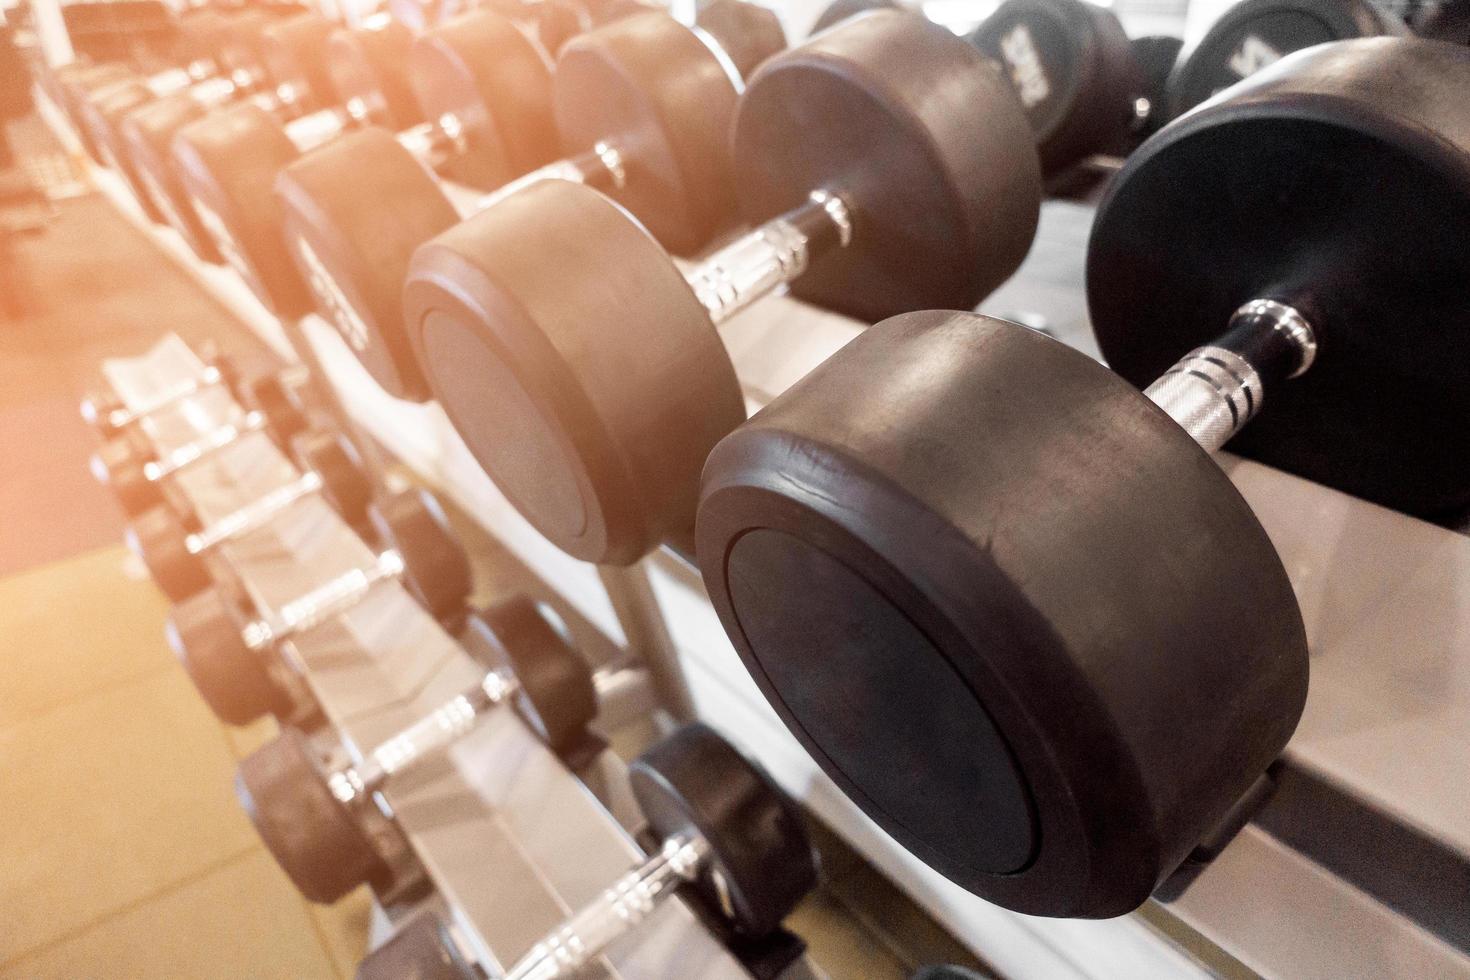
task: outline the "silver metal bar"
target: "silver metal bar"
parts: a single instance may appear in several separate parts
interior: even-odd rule
[[[392,775],[410,767],[420,760],[446,749],[471,730],[486,711],[505,702],[519,690],[519,683],[513,676],[492,670],[473,688],[435,709],[426,716],[369,751],[362,765],[337,770],[328,777],[328,784],[334,796],[343,803],[351,803],[365,798],[382,787]]]
[[[104,423],[113,428],[122,428],[194,394],[207,387],[221,383],[223,379],[222,373],[217,366],[209,365],[196,377],[169,387],[144,404],[129,408],[124,407],[103,411],[90,399],[83,400],[81,407],[81,413],[84,420],[93,425]]]
[[[1209,453],[1217,452],[1259,412],[1266,392],[1259,366],[1239,351],[1212,343],[1189,352],[1145,390],[1145,394],[1182,427]],[[1271,340],[1284,341],[1296,361],[1286,377],[1297,377],[1309,368],[1315,359],[1317,347],[1314,330],[1297,309],[1273,300],[1254,300],[1240,307],[1232,317],[1232,328],[1248,320],[1253,331],[1276,334]],[[1235,338],[1236,342],[1262,339],[1259,332],[1255,338]]]
[[[144,475],[147,480],[155,482],[180,471],[202,460],[237,441],[246,434],[263,430],[267,424],[264,414],[258,411],[253,411],[246,414],[240,421],[219,427],[200,440],[179,447],[160,460],[150,461],[144,464]]]
[[[293,503],[321,490],[323,483],[321,476],[312,470],[242,508],[211,524],[199,532],[188,534],[185,540],[186,548],[190,554],[197,555],[265,525],[278,514]]]
[[[247,647],[257,650],[263,649],[272,643],[317,626],[357,605],[377,584],[400,577],[406,568],[402,556],[395,550],[390,549],[379,554],[374,564],[368,567],[349,570],[336,578],[284,605],[274,617],[257,619],[246,626],[242,633]]]
[[[795,280],[805,272],[809,264],[811,239],[806,229],[812,220],[830,220],[837,230],[839,245],[843,247],[850,243],[852,230],[850,214],[842,198],[817,190],[804,206],[770,221],[719,250],[693,269],[687,277],[690,286],[717,326],[780,286]]]
[[[298,117],[290,121],[284,128],[286,134],[299,152],[305,153],[322,145],[345,131],[348,119],[340,109],[326,109]],[[292,92],[278,90],[277,95],[284,106],[297,104]]]
[[[540,942],[504,976],[504,980],[551,980],[572,975],[601,954],[610,944],[646,918],[680,885],[694,879],[710,853],[709,845],[703,837],[678,835],[668,839],[658,853],[636,869],[629,872]]]
[[[615,145],[600,141],[588,153],[555,161],[512,180],[476,200],[470,213],[477,213],[526,188],[545,180],[562,180],[574,183],[596,185],[601,181],[612,190],[620,190],[625,187],[627,179],[626,164],[622,153]]]

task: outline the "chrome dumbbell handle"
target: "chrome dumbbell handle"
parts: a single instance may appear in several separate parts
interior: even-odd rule
[[[556,179],[590,186],[601,189],[620,190],[626,186],[627,172],[623,154],[614,144],[599,141],[590,151],[574,157],[560,159],[523,175],[502,185],[492,192],[475,199],[460,217],[465,218],[484,210],[526,188],[545,180]]]
[[[212,431],[200,439],[179,447],[168,453],[162,459],[145,462],[143,469],[145,479],[155,482],[172,475],[204,459],[216,452],[234,443],[247,434],[263,430],[268,425],[264,414],[258,411],[250,411],[236,422],[226,424]]]
[[[246,625],[242,633],[246,646],[253,650],[259,650],[297,633],[312,629],[352,608],[365,598],[378,583],[401,577],[406,567],[400,552],[390,549],[379,554],[371,566],[350,570],[284,605],[275,616],[257,619]]]
[[[268,493],[250,504],[227,515],[198,532],[187,535],[185,542],[186,550],[193,555],[199,555],[228,541],[265,526],[278,514],[294,503],[321,490],[323,485],[322,477],[315,472],[309,472]]]
[[[716,326],[775,289],[800,277],[806,270],[812,257],[831,246],[844,247],[851,243],[852,225],[850,210],[839,196],[816,190],[803,205],[759,227],[712,254],[686,275],[686,280]]]
[[[1261,299],[1246,303],[1233,314],[1228,332],[1216,343],[1192,350],[1145,390],[1145,394],[1192,436],[1209,453],[1217,452],[1257,414],[1262,406],[1268,378],[1273,381],[1298,376],[1309,369],[1316,357],[1317,343],[1314,329],[1296,308],[1277,301]]]
[[[328,784],[335,797],[343,803],[353,803],[376,791],[394,774],[412,766],[420,760],[443,751],[474,728],[477,721],[488,710],[507,701],[520,689],[515,677],[492,670],[474,688],[456,697],[370,751],[361,765],[336,770],[328,778]]]
[[[710,854],[708,842],[700,836],[676,835],[665,841],[660,851],[642,865],[624,875],[593,902],[579,911],[539,943],[504,976],[504,980],[551,980],[572,975],[602,953],[612,942],[649,916],[674,889],[696,877]]]
[[[91,424],[105,424],[114,429],[125,427],[214,385],[222,383],[224,375],[217,366],[211,365],[206,367],[196,376],[170,386],[139,405],[102,410],[90,398],[82,402],[81,413],[84,420]]]

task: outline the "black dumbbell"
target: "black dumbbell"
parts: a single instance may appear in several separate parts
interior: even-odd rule
[[[279,446],[288,447],[293,436],[309,427],[307,413],[297,394],[296,371],[289,370],[255,377],[233,390],[242,405],[235,414],[193,441],[173,448],[160,457],[138,425],[128,425],[122,433],[106,440],[89,462],[93,477],[111,489],[126,513],[134,517],[166,501],[164,488],[173,476],[205,461],[255,432],[266,432]],[[180,402],[185,395],[152,408],[144,417]]]
[[[500,976],[507,980],[546,980],[577,975],[682,888],[692,886],[704,904],[740,938],[758,938],[773,934],[797,903],[817,885],[817,860],[798,809],[765,772],[707,726],[697,723],[676,730],[632,763],[629,774],[633,791],[659,849],[528,951],[521,961]],[[451,980],[483,977],[469,944],[459,940],[455,928],[432,915],[423,915],[359,965],[358,980],[422,976]]]
[[[212,579],[203,557],[221,546],[260,529],[303,499],[320,496],[353,527],[364,528],[375,485],[352,443],[339,433],[315,428],[298,434],[291,442],[292,455],[302,470],[300,475],[249,504],[205,526],[184,518],[167,505],[157,505],[131,521],[124,535],[131,549],[143,560],[157,584],[173,602],[182,601],[206,587]]]
[[[482,467],[526,518],[563,551],[592,562],[628,564],[664,540],[686,538],[692,528],[699,470],[710,447],[745,418],[743,395],[714,326],[786,282],[795,294],[866,320],[928,305],[969,309],[1013,272],[1029,247],[1040,206],[1039,168],[1028,124],[1010,90],[972,46],[919,16],[881,11],[851,20],[767,61],[752,77],[736,111],[732,157],[743,211],[759,227],[685,272],[620,208],[592,189],[544,180],[442,234],[415,252],[405,287],[405,318],[430,387]]]
[[[1260,523],[1210,453],[1224,445],[1355,494],[1417,513],[1470,505],[1469,342],[1463,328],[1470,255],[1470,51],[1434,41],[1379,37],[1302,50],[1157,133],[1117,176],[1093,226],[1087,269],[1090,309],[1108,370],[1087,356],[1022,327],[970,313],[924,312],[895,318],[860,336],[720,444],[705,464],[696,549],[710,598],[752,677],[809,753],[856,804],[924,862],[986,900],[1033,915],[1105,917],[1133,910],[1228,816],[1286,745],[1304,705],[1308,675],[1307,639],[1290,580]]]
[[[558,132],[571,157],[545,166],[474,204],[481,211],[519,187],[552,176],[597,186],[631,211],[660,241],[679,254],[692,253],[733,220],[735,205],[727,139],[740,85],[719,50],[664,12],[644,12],[582,35],[563,47],[554,72],[485,71],[492,58],[488,37],[477,41],[494,15],[479,12],[472,21],[449,25],[425,37],[416,50],[415,81],[427,111],[477,121],[475,130],[496,128],[504,145],[529,144],[509,157],[516,167],[546,163],[546,134]],[[334,142],[287,165],[276,184],[288,246],[323,312],[380,385],[393,396],[423,402],[431,393],[416,363],[403,319],[402,287],[413,250],[464,217],[415,157],[384,130],[366,130]],[[736,0],[723,0],[722,25],[747,48],[747,60],[763,60],[772,50],[753,56],[752,37],[781,38],[758,29],[735,30],[744,15],[731,8],[750,8],[757,26],[770,12]],[[541,64],[532,44],[506,24],[492,57],[503,68],[515,67],[510,52],[524,47],[526,61]],[[469,86],[465,70],[478,63],[479,82]],[[384,202],[391,201],[392,223],[384,222]]]
[[[196,376],[183,380],[156,395],[143,404],[128,407],[111,391],[95,390],[84,396],[78,408],[82,418],[104,438],[111,438],[152,415],[214,386],[220,386],[237,393],[240,382],[239,372],[232,359],[218,352],[211,344],[197,352],[203,367]]]
[[[442,753],[475,728],[485,714],[502,705],[512,704],[555,752],[566,752],[583,743],[598,710],[599,680],[610,675],[594,675],[572,643],[564,625],[549,609],[519,595],[469,617],[471,640],[466,646],[490,669],[477,684],[364,754],[359,763],[331,766],[306,735],[290,727],[242,761],[236,781],[237,794],[268,849],[302,894],[312,901],[331,903],[364,882],[381,880],[386,868],[369,831],[375,795],[391,782]]]
[[[1229,8],[1196,43],[1181,55],[1168,84],[1171,115],[1176,116],[1295,51],[1330,41],[1365,37],[1404,35],[1408,29],[1401,19],[1373,0],[1245,0]]]
[[[167,627],[168,640],[207,703],[224,722],[243,725],[267,713],[281,713],[284,693],[292,686],[281,680],[281,671],[291,669],[276,652],[280,643],[317,627],[354,608],[382,582],[398,581],[438,620],[453,627],[464,614],[464,605],[471,588],[471,575],[467,557],[437,501],[424,489],[401,492],[369,506],[368,521],[384,549],[366,566],[346,571],[272,612],[250,616],[233,597],[233,593],[218,586],[204,590],[173,607]]]
[[[659,849],[537,943],[503,975],[504,980],[548,980],[575,975],[682,888],[690,885],[738,937],[757,938],[772,934],[800,900],[817,885],[817,860],[798,808],[766,773],[703,723],[682,727],[650,748],[629,766],[630,785]]]

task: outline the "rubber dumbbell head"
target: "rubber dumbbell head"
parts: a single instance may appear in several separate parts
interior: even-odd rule
[[[393,936],[362,960],[355,974],[356,980],[480,980],[483,975],[466,954],[463,947],[456,939],[453,925],[428,912],[416,916],[396,931]]]
[[[768,936],[816,884],[816,859],[797,808],[768,775],[707,726],[697,723],[681,728],[652,747],[629,766],[632,790],[661,846],[657,852],[539,943],[503,976],[508,980],[570,976],[600,955],[609,944],[642,921],[681,885],[694,885],[740,936]]]
[[[231,725],[245,725],[267,714],[286,715],[290,707],[287,697],[273,679],[266,661],[241,641],[241,634],[248,624],[246,618],[236,605],[218,587],[201,591],[173,607],[165,627],[169,645],[185,668],[199,693],[217,717]]]

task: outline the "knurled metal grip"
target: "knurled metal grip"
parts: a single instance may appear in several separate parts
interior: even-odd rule
[[[347,130],[350,120],[342,110],[333,108],[322,110],[304,115],[290,121],[284,128],[286,135],[299,152],[304,153],[321,146]],[[295,104],[292,100],[282,97],[279,90],[277,94],[287,106]]]
[[[1256,414],[1261,404],[1263,392],[1260,376],[1242,356],[1224,348],[1207,345],[1189,352],[1144,392],[1210,454],[1216,452]]]
[[[334,796],[344,804],[352,803],[379,789],[394,774],[410,767],[420,760],[447,748],[471,730],[486,711],[505,702],[520,688],[513,676],[491,671],[475,687],[442,705],[409,727],[391,737],[369,752],[362,765],[334,771],[328,778],[328,784]]]
[[[252,411],[247,413],[237,422],[221,426],[200,439],[177,448],[170,452],[162,459],[146,462],[143,467],[144,476],[148,481],[155,482],[174,474],[206,458],[216,452],[236,442],[247,434],[263,430],[267,424],[266,416],[260,411]]]
[[[374,564],[366,568],[352,569],[284,605],[275,617],[254,620],[244,627],[242,636],[247,647],[253,650],[260,650],[291,635],[311,629],[354,607],[379,583],[402,575],[406,567],[400,552],[390,549],[379,554]]]
[[[601,189],[617,191],[625,188],[627,180],[626,164],[621,151],[611,143],[600,141],[590,150],[579,155],[554,161],[503,184],[492,192],[477,199],[470,213],[478,213],[528,187],[545,180],[562,180]]]
[[[122,428],[178,402],[206,388],[223,382],[223,375],[217,366],[211,365],[206,367],[196,376],[171,386],[140,405],[103,411],[90,399],[83,400],[80,414],[87,423],[95,425],[104,423],[111,428]]]
[[[807,269],[814,251],[820,254],[821,248],[813,248],[819,236],[815,232],[825,226],[838,248],[850,244],[852,229],[849,212],[841,198],[818,190],[800,207],[768,222],[717,251],[688,274],[686,281],[717,326],[780,286],[799,278]]]
[[[642,865],[621,877],[599,897],[534,946],[531,951],[504,976],[504,980],[551,980],[572,975],[603,952],[615,940],[648,917],[675,888],[694,879],[710,854],[709,844],[703,837],[676,835],[665,841],[659,852]]]
[[[309,472],[268,493],[252,503],[229,514],[198,532],[187,535],[184,545],[190,554],[197,555],[266,525],[278,514],[294,503],[321,490],[323,485],[322,477],[316,472]]]
[[[446,112],[432,120],[418,124],[398,133],[396,139],[412,156],[433,171],[437,171],[450,161],[469,152],[469,146],[462,121],[454,113]],[[347,112],[356,122],[368,122],[368,112],[360,103],[360,98],[347,105]]]
[[[1274,383],[1303,374],[1315,360],[1317,349],[1316,333],[1298,309],[1275,300],[1259,299],[1243,304],[1232,316],[1228,330],[1216,343],[1192,350],[1145,390],[1145,394],[1182,427],[1209,453],[1217,452],[1260,411],[1264,398],[1267,377]]]

